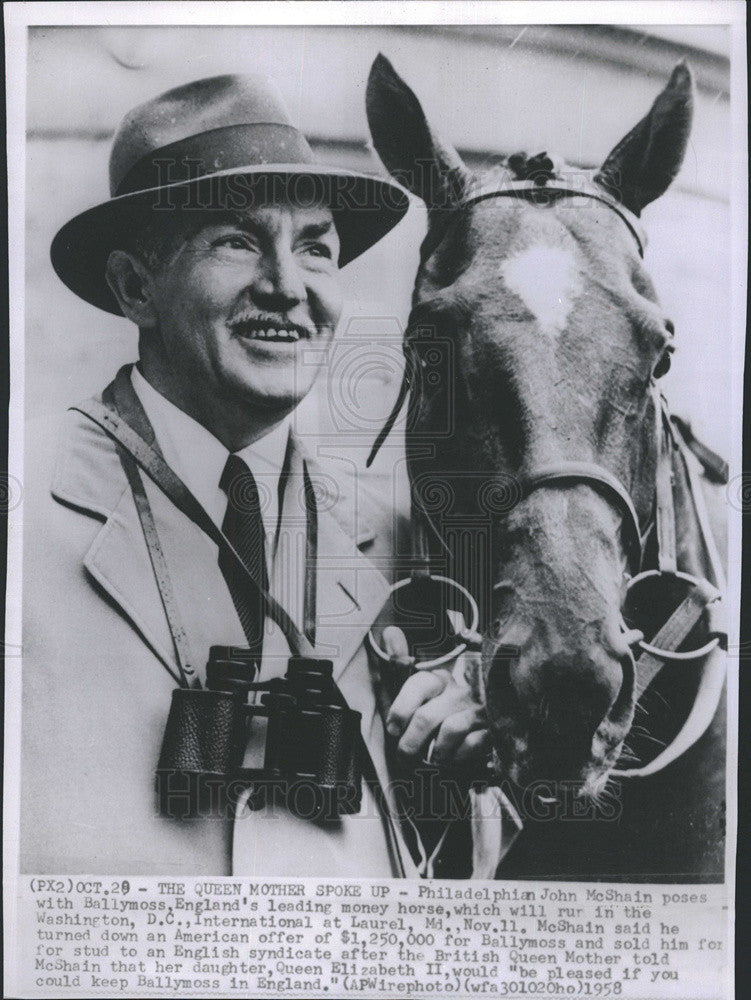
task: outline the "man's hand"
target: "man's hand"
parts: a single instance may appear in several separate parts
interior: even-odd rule
[[[466,670],[480,665],[474,662],[480,654],[464,653],[452,668],[418,671],[406,681],[393,703],[386,720],[387,731],[394,737],[399,737],[399,749],[406,757],[430,760],[437,764],[465,763],[485,756],[490,744],[484,707],[475,698],[465,678]],[[384,630],[383,643],[395,663],[409,662],[407,641],[400,629],[391,627]]]

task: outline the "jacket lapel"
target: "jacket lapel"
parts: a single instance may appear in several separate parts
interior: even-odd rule
[[[75,411],[68,412],[51,491],[57,500],[104,522],[86,552],[82,554],[84,567],[106,595],[130,621],[161,662],[174,673],[178,670],[175,650],[135,504],[111,440],[87,418]],[[195,673],[202,678],[209,647],[214,643],[245,644],[243,632],[217,562],[216,547],[190,519],[181,514],[147,477],[142,476],[167,563],[178,609],[188,637]]]
[[[335,680],[340,681],[385,601],[389,588],[385,577],[360,549],[375,540],[375,532],[361,515],[355,489],[356,481],[345,467],[337,468],[331,463],[324,467],[305,453],[293,434],[293,462],[305,460],[317,500],[318,522],[318,551],[316,581],[317,597],[316,649],[320,656],[332,659],[335,665]]]
[[[177,663],[171,637],[151,568],[148,552],[132,498],[128,491],[124,491],[118,504],[110,514],[83,558],[83,565],[102,590],[127,617],[163,664],[172,672],[177,672]]]

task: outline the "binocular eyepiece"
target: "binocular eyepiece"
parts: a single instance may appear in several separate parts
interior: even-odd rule
[[[168,818],[185,819],[229,814],[240,795],[251,786],[250,804],[257,809],[272,796],[297,815],[320,821],[358,812],[361,804],[360,714],[348,708],[332,679],[333,663],[328,660],[292,656],[285,677],[256,684],[257,662],[249,649],[216,645],[211,648],[206,670],[206,687],[175,688],[156,772],[156,787],[160,814]],[[253,717],[267,718],[263,769],[244,768],[243,764]],[[261,692],[261,705],[247,703],[251,693]]]

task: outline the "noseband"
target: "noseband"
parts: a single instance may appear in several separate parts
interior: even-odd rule
[[[621,515],[622,539],[631,575],[626,593],[657,579],[678,581],[690,591],[651,640],[639,642],[641,654],[636,664],[636,694],[641,695],[667,661],[708,659],[696,702],[703,693],[710,701],[701,711],[695,706],[678,737],[649,764],[641,768],[613,772],[624,778],[646,776],[666,767],[699,738],[712,720],[720,694],[725,665],[714,657],[725,636],[717,614],[721,601],[721,592],[708,582],[677,571],[675,514],[673,501],[671,450],[679,449],[685,458],[688,447],[702,460],[702,455],[680,431],[680,422],[672,420],[664,398],[653,382],[654,409],[656,418],[657,464],[654,499],[654,521],[643,534],[631,494],[613,473],[594,462],[562,461],[524,472],[517,481],[519,503],[538,490],[583,485],[598,493]],[[502,187],[485,185],[470,191],[449,211],[453,213],[489,199],[512,197],[540,203],[555,197],[583,197],[603,203],[622,219],[636,242],[642,258],[647,239],[637,217],[598,186],[591,185],[581,189],[566,184],[508,180]],[[430,576],[427,531],[428,527],[445,549],[446,545],[427,511],[413,489],[412,539],[415,564],[411,579]],[[405,334],[405,372],[396,402],[367,459],[369,467],[391,430],[411,388],[416,388],[416,375],[422,365],[414,345]],[[723,579],[698,483],[687,460],[690,487],[701,533],[717,579]],[[678,650],[706,610],[710,616],[709,640],[696,650]],[[654,530],[656,542],[657,569],[644,569],[645,542]],[[428,236],[421,247],[421,259],[424,264],[438,244]],[[438,661],[421,664],[423,669],[436,667]],[[397,588],[410,581],[400,581]]]
[[[577,485],[584,485],[603,495],[611,505],[620,512],[622,520],[623,540],[630,566],[640,568],[642,559],[643,541],[638,518],[632,499],[622,483],[605,468],[594,463],[561,461],[561,462],[541,467],[523,477],[520,482],[520,500],[524,500],[532,493],[542,488]]]

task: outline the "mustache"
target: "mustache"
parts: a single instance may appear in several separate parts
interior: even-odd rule
[[[228,321],[229,327],[255,326],[267,328],[271,327],[280,330],[295,330],[300,337],[310,338],[318,334],[318,328],[313,324],[307,326],[293,321],[279,314],[244,311]]]

